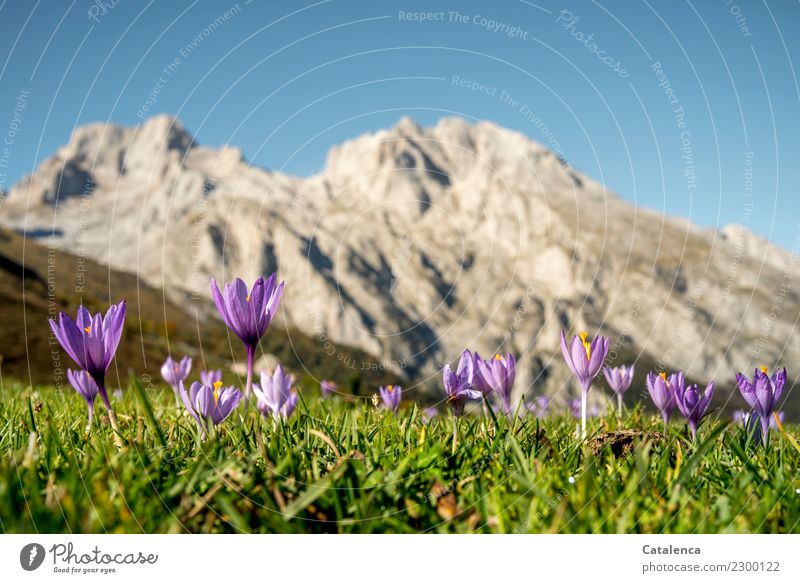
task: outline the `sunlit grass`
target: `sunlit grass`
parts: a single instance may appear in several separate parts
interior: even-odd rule
[[[442,414],[426,424],[419,409],[407,402],[396,417],[364,400],[324,399],[304,394],[294,417],[282,423],[260,418],[253,407],[232,415],[205,443],[199,440],[195,421],[177,409],[172,393],[148,394],[133,386],[115,404],[125,447],[117,450],[99,402],[91,436],[85,437],[85,403],[71,391],[60,394],[49,388],[30,389],[6,384],[0,398],[0,528],[6,532],[269,532],[800,532],[799,451],[778,431],[772,431],[768,449],[750,442],[741,428],[710,420],[701,427],[696,447],[690,443],[684,423],[673,423],[666,441],[640,441],[630,454],[617,458],[609,447],[597,455],[575,440],[575,421],[568,417],[509,419],[467,415],[459,421],[457,447],[452,455],[452,418]],[[590,421],[590,436],[626,428],[661,431],[661,420],[634,409],[621,419],[613,414]],[[797,426],[784,427],[797,440]]]

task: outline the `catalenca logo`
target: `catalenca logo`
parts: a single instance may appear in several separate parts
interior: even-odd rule
[[[46,555],[44,547],[37,543],[30,543],[23,547],[20,553],[20,563],[23,569],[27,571],[34,571],[42,565]]]

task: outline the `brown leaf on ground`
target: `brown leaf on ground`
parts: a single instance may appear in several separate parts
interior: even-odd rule
[[[445,485],[438,481],[434,483],[431,489],[430,495],[432,499],[437,499],[449,492],[450,488],[446,487]]]
[[[460,511],[457,505],[455,494],[451,492],[439,498],[437,502],[437,512],[440,517],[445,520],[451,520],[460,513]]]
[[[466,522],[469,530],[474,531],[478,525],[480,521],[480,516],[477,512],[473,512],[467,519]]]

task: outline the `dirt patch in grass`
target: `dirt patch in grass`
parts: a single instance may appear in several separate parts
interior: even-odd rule
[[[634,430],[623,430],[604,433],[596,436],[589,441],[589,446],[594,455],[600,455],[606,448],[610,448],[616,458],[620,458],[632,453],[637,446],[644,441],[661,442],[665,438],[661,432],[632,429]]]

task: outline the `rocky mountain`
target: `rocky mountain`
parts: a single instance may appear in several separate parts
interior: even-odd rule
[[[730,381],[737,370],[800,362],[800,335],[794,333],[800,309],[800,292],[791,277],[797,258],[737,225],[714,231],[631,205],[527,137],[484,121],[473,125],[460,118],[445,119],[428,129],[405,117],[395,127],[359,137],[330,150],[325,170],[306,179],[250,166],[236,148],[211,149],[198,145],[176,119],[160,115],[133,129],[98,123],[76,129],[69,143],[11,190],[0,208],[0,223],[69,251],[139,275],[150,285],[166,289],[173,300],[209,296],[208,277],[249,279],[276,270],[287,283],[280,317],[288,324],[315,336],[321,346],[330,340],[360,347],[375,357],[352,366],[389,369],[423,384],[466,346],[487,354],[509,350],[520,357],[520,391],[560,389],[568,375],[557,348],[560,329],[610,334],[614,353],[668,369],[682,367],[692,378]]]

